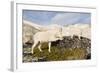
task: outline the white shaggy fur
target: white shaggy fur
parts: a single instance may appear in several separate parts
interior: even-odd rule
[[[51,51],[50,47],[51,49],[51,42],[54,41],[58,40],[62,40],[62,33],[60,32],[62,32],[60,28],[59,30],[57,29],[53,30],[49,30],[47,31],[37,32],[33,37],[33,39],[34,43],[32,47],[32,53],[35,53],[33,52],[35,47],[39,42],[38,48],[42,53],[41,44],[41,43],[46,42],[48,42],[49,49],[48,50],[50,53]]]

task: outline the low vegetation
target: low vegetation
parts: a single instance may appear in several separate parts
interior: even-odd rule
[[[39,62],[43,61],[41,62],[46,61],[57,61],[72,60],[83,60],[87,59],[87,54],[88,55],[87,51],[88,47],[91,48],[90,40],[89,40],[85,38],[81,38],[81,39],[80,41],[77,37],[69,38],[68,37],[62,41],[57,41],[52,43],[51,49],[51,53],[48,52],[48,45],[47,43],[43,43],[42,46],[43,53],[42,51],[41,53],[37,47],[34,49],[34,54],[32,54],[30,53],[31,49],[31,45],[29,46],[28,44],[28,47],[24,47],[23,50],[23,62]],[[89,60],[90,58],[90,57],[88,58]],[[80,44],[77,43],[79,42]],[[81,47],[80,45],[81,43]]]

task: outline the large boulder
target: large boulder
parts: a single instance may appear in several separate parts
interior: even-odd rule
[[[63,40],[59,40],[55,42],[52,43],[52,46],[57,46],[57,48],[62,49],[62,48],[69,49],[71,50],[76,48],[85,49],[88,55],[89,54],[91,53],[91,40],[87,38],[83,37],[80,38],[80,40],[78,36],[72,36],[74,37],[68,36],[66,36],[66,38],[65,36]]]

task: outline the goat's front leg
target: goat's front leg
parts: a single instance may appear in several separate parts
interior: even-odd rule
[[[50,50],[51,46],[51,42],[48,43],[49,48],[48,51],[51,52],[51,48]]]

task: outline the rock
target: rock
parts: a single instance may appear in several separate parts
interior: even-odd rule
[[[63,40],[59,40],[55,42],[52,43],[52,46],[57,46],[57,48],[62,49],[63,48],[67,49],[71,49],[71,50],[76,48],[85,49],[87,53],[86,55],[91,53],[91,40],[87,38],[83,37],[80,37],[80,38],[77,36],[72,36],[74,37],[68,36],[66,36],[66,38],[65,36]]]
[[[87,55],[86,58],[87,59],[91,59],[91,53]]]
[[[30,54],[23,54],[23,62],[32,62],[32,55]]]
[[[46,57],[34,57],[33,59],[32,57],[32,62],[41,62],[46,61]]]
[[[31,53],[31,50],[33,49],[29,48],[23,48],[23,54],[27,54]]]

